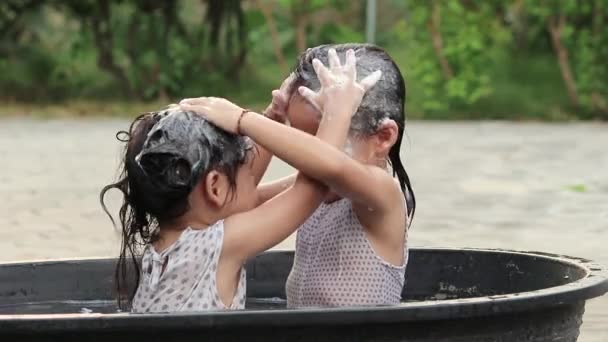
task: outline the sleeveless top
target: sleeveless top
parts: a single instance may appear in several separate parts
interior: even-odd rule
[[[190,228],[185,229],[177,240],[169,247],[159,254],[152,245],[147,246],[142,259],[142,266],[139,285],[132,303],[132,312],[140,313],[211,310],[218,309],[243,309],[245,305],[246,291],[246,273],[244,268],[241,269],[239,282],[231,306],[227,308],[220,298],[217,290],[216,277],[217,267],[222,248],[224,235],[224,226],[222,220],[207,228],[198,230]]]
[[[287,302],[288,307],[362,306],[367,305],[392,305],[399,304],[405,280],[405,271],[408,257],[407,236],[404,246],[404,261],[402,265],[395,266],[387,262],[376,254],[368,240],[363,227],[353,209],[351,200],[345,198],[329,204],[323,203],[299,229],[297,233],[294,263],[286,284]]]

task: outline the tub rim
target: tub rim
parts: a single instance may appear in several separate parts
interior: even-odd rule
[[[289,309],[218,311],[139,314],[125,313],[100,314],[96,313],[44,314],[0,314],[0,332],[39,332],[149,330],[151,326],[157,329],[187,329],[244,327],[311,326],[344,325],[408,322],[467,318],[518,313],[571,305],[604,295],[608,290],[608,269],[593,261],[583,258],[533,251],[518,251],[503,249],[438,247],[418,247],[409,249],[424,252],[466,252],[484,254],[513,254],[566,264],[583,270],[585,274],[582,278],[566,284],[537,290],[501,295],[466,298],[408,302],[393,306],[321,308]],[[75,262],[89,260],[111,260],[116,258],[81,258],[77,259],[60,259],[35,262],[17,262],[1,263],[0,266],[33,264],[38,265]],[[265,255],[274,254],[293,253],[289,250],[266,251]]]

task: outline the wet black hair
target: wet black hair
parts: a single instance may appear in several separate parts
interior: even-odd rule
[[[106,186],[101,190],[100,197],[101,206],[116,227],[115,221],[104,203],[105,194],[112,189],[118,189],[123,194],[123,201],[119,211],[120,228],[122,237],[120,253],[115,270],[115,285],[119,309],[128,309],[137,288],[141,272],[140,259],[144,247],[158,239],[158,231],[162,222],[169,222],[183,215],[189,210],[188,197],[195,185],[212,170],[219,170],[227,175],[232,191],[236,185],[237,170],[246,162],[247,151],[252,147],[250,141],[244,137],[228,133],[211,124],[195,113],[172,109],[162,111],[143,114],[134,119],[127,131],[121,131],[116,134],[118,140],[125,143],[123,159],[121,163],[119,180]]]
[[[393,175],[397,177],[405,197],[408,209],[408,216],[412,219],[415,211],[416,201],[410,179],[400,158],[400,150],[405,128],[406,117],[405,112],[405,102],[406,90],[404,80],[399,68],[386,51],[377,46],[369,44],[340,44],[336,45],[322,45],[308,49],[299,56],[294,70],[295,78],[289,91],[293,94],[299,86],[305,86],[313,90],[318,90],[321,86],[312,64],[314,58],[319,59],[324,65],[328,65],[328,50],[334,48],[344,63],[346,50],[353,49],[357,58],[357,78],[361,80],[376,70],[382,70],[382,76],[375,86],[366,93],[357,111],[352,119],[350,130],[352,134],[367,136],[377,132],[382,121],[386,119],[391,119],[395,121],[398,127],[398,135],[396,143],[389,151],[389,161],[393,171]]]

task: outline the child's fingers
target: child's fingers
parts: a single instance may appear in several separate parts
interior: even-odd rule
[[[303,97],[312,105],[316,108],[319,109],[318,98],[318,94],[306,87],[302,86],[298,87],[298,91],[302,97]]]
[[[208,113],[211,111],[208,107],[200,105],[196,105],[186,104],[188,103],[182,104],[180,101],[180,107],[185,110],[194,112],[197,114],[204,116]]]
[[[281,91],[279,90],[273,90],[272,93],[272,102],[276,104],[282,104],[284,101],[283,95]]]
[[[285,104],[286,105],[288,100],[288,96],[284,91],[278,90],[273,90],[272,93],[273,101],[277,102],[281,104]]]
[[[363,79],[359,83],[363,88],[366,91],[372,88],[380,79],[382,75],[382,74],[381,70],[377,70]]]
[[[346,53],[345,62],[345,67],[346,73],[349,78],[354,81],[356,81],[356,58],[355,53],[353,49],[349,49]]]
[[[201,97],[197,98],[190,98],[182,99],[179,104],[187,104],[196,105],[204,102],[208,100],[207,99],[206,97]]]
[[[332,77],[329,70],[325,67],[321,61],[317,59],[313,59],[313,67],[322,86],[325,87],[330,85],[331,83]]]
[[[328,53],[329,65],[330,70],[336,70],[341,67],[340,59],[339,58],[335,49],[331,48],[333,49],[329,49]]]
[[[278,109],[282,109],[287,106],[287,100],[284,94],[284,93],[279,90],[273,90],[272,93],[272,105],[275,110]]]
[[[317,94],[309,88],[302,86],[298,88],[298,90],[301,96],[303,96],[305,99],[315,101],[316,99]]]
[[[180,101],[180,105],[179,103],[180,108],[186,111],[188,111],[197,112],[196,107],[196,106],[188,104],[190,103],[185,103],[182,101]]]

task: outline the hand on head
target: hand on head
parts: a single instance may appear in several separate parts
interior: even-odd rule
[[[366,91],[373,87],[382,76],[382,72],[378,69],[357,83],[356,57],[353,49],[346,51],[345,63],[342,65],[335,49],[330,49],[328,53],[329,64],[329,68],[325,67],[321,61],[317,59],[313,59],[313,66],[321,84],[320,90],[315,92],[308,88],[303,86],[299,87],[298,92],[322,113],[330,112],[331,113],[340,112],[339,108],[346,108],[350,110],[351,116],[355,113]]]
[[[280,122],[285,123],[287,119],[287,109],[289,101],[289,89],[295,78],[295,75],[292,73],[284,80],[279,88],[272,91],[272,102],[264,112],[267,117],[276,121]]]
[[[204,116],[210,121],[219,127],[229,132],[238,134],[238,121],[244,109],[233,103],[223,98],[209,97],[201,97],[197,98],[188,98],[180,101],[179,106],[185,110],[192,111]],[[280,88],[272,91],[272,102],[266,110],[265,115],[272,120],[285,123],[287,117],[286,112],[289,100],[289,88],[295,77],[292,72],[282,83]]]
[[[321,84],[320,90],[315,92],[306,87],[299,87],[298,91],[302,96],[322,113],[354,115],[366,92],[375,85],[382,76],[382,72],[378,70],[370,74],[359,82],[357,80],[356,59],[354,50],[347,50],[345,61],[342,65],[335,49],[330,49],[328,53],[329,61],[329,68],[325,67],[321,61],[316,58],[313,62],[313,66]],[[206,97],[183,99],[179,105],[185,110],[193,111],[204,116],[210,121],[219,127],[229,132],[238,134],[239,120],[245,109],[223,98]],[[286,122],[286,112],[289,100],[289,89],[294,79],[294,74],[290,74],[283,82],[279,89],[272,91],[272,102],[266,110],[266,115],[273,120],[281,122]]]
[[[179,104],[182,109],[189,111],[191,111],[203,116],[215,125],[224,130],[231,133],[238,134],[239,119],[243,113],[244,109],[233,103],[223,98],[209,97],[198,97],[200,98],[183,99]]]

